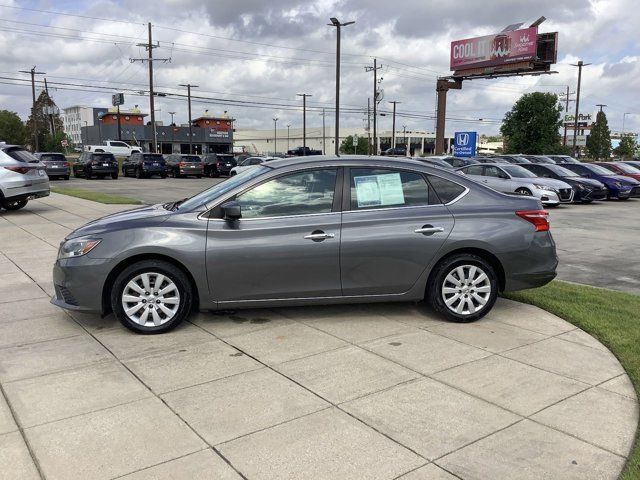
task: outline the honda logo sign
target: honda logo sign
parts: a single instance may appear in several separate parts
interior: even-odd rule
[[[463,157],[468,157],[475,156],[476,152],[477,132],[456,132],[454,135],[454,139],[453,152],[454,156]]]

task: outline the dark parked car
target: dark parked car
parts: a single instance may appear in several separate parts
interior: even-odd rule
[[[204,167],[204,175],[211,177],[218,177],[222,175],[229,176],[231,169],[237,165],[236,159],[233,154],[214,153],[206,155],[203,159]]]
[[[407,155],[407,151],[405,147],[401,147],[395,146],[397,147],[392,147],[387,149],[382,152],[382,155],[387,156],[405,156]]]
[[[62,178],[65,180],[69,180],[70,176],[70,164],[67,160],[64,154],[56,152],[36,152],[34,155],[41,163],[45,165],[45,169],[46,173],[50,179],[58,178]]]
[[[477,159],[468,157],[461,157],[444,156],[440,157],[433,157],[435,158],[440,158],[444,161],[450,164],[452,167],[457,168],[480,163]],[[432,158],[432,157],[424,157],[427,159]]]
[[[546,213],[536,198],[504,195],[457,174],[413,160],[384,157],[344,157],[326,156],[278,160],[255,166],[184,201],[144,207],[95,220],[69,234],[61,246],[53,272],[54,304],[76,311],[113,312],[126,327],[141,333],[159,333],[173,328],[188,316],[194,306],[202,310],[342,303],[428,300],[434,309],[453,321],[471,321],[483,317],[494,305],[498,292],[542,286],[553,279],[558,260]]]
[[[454,168],[452,165],[443,159],[438,157],[416,157],[417,160],[422,161],[435,166],[449,170],[453,170]]]
[[[554,165],[548,164],[521,164],[522,167],[530,171],[540,177],[561,180],[572,186],[574,193],[573,202],[589,203],[595,200],[603,200],[607,198],[608,190],[606,186],[600,181],[590,178],[581,177],[576,173],[558,164]]]
[[[87,179],[91,179],[95,176],[98,178],[103,178],[109,176],[113,179],[118,179],[118,164],[116,159],[112,153],[101,153],[83,152],[73,165],[72,169],[75,178],[83,177]]]
[[[158,175],[162,178],[166,178],[166,164],[163,155],[158,153],[132,153],[130,157],[124,160],[122,164],[122,173],[125,177],[132,175],[138,178],[148,178],[154,175]]]
[[[621,200],[626,200],[632,197],[640,197],[640,182],[630,178],[614,174],[610,171],[598,165],[582,163],[578,164],[567,163],[562,166],[578,174],[583,177],[595,179],[605,184],[609,192],[607,196],[608,200],[614,198]]]
[[[516,164],[525,164],[532,163],[531,161],[526,158],[522,156],[516,155],[500,155],[494,158],[499,158],[507,162],[507,163]]]
[[[619,162],[596,162],[593,164],[599,165],[605,168],[615,174],[624,176],[632,178],[636,180],[640,181],[640,169],[636,168],[636,167]]]
[[[305,156],[322,155],[322,151],[320,150],[311,149],[310,147],[298,147],[294,149],[292,149],[287,151],[287,155],[290,156]]]
[[[182,154],[171,154],[166,156],[165,155],[166,168],[169,175],[175,178],[180,178],[186,176],[195,176],[200,179],[204,174],[204,165],[201,159],[198,155]]]
[[[640,169],[640,161],[636,160],[625,160],[619,162],[621,163],[632,166],[638,169]]]
[[[522,155],[520,156],[524,158],[527,160],[531,163],[542,164],[555,164],[556,162],[550,158],[544,155]]]
[[[570,156],[566,155],[548,155],[545,157],[549,158],[558,164],[569,163],[583,163],[578,160]]]
[[[470,157],[478,163],[489,164],[503,164],[512,163],[503,158],[499,157],[478,156],[472,157]]]

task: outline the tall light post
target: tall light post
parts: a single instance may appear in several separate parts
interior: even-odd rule
[[[336,27],[337,36],[336,57],[336,96],[335,119],[335,154],[339,156],[339,106],[340,84],[340,51],[341,31],[341,27],[350,25],[355,23],[355,21],[341,22],[335,17],[330,18],[331,23],[327,25]]]
[[[576,64],[571,65],[578,67],[578,78],[576,96],[576,105],[574,122],[573,143],[573,152],[577,157],[579,150],[577,143],[578,117],[579,113],[579,106],[581,86],[581,75],[583,66],[587,66],[591,64],[586,64],[581,60]]]
[[[297,94],[297,96],[301,96],[303,99],[303,156],[306,156],[306,98],[312,96],[311,94],[301,93],[302,94]]]
[[[326,115],[324,107],[321,114],[322,118],[322,133],[323,137],[322,139],[323,151],[323,155],[326,155],[326,140],[325,119]]]
[[[188,105],[188,111],[189,133],[189,153],[193,155],[193,142],[192,121],[191,98],[191,88],[198,88],[198,85],[186,84],[180,84],[178,86],[187,87]]]
[[[409,149],[407,146],[406,127],[406,125],[403,125],[403,141],[405,150],[405,154],[409,155]]]
[[[291,124],[287,124],[287,151],[291,150],[290,149],[290,128]]]
[[[631,113],[629,112],[625,112],[624,114],[623,112],[622,130],[622,136],[624,136],[625,130],[625,120],[627,115],[631,115]]]
[[[278,119],[277,117],[273,117],[274,125],[274,157],[277,152],[277,123]]]
[[[396,123],[396,105],[402,102],[396,101],[390,101],[389,103],[393,104],[393,110],[392,131],[392,148],[394,148],[395,150],[396,144],[396,133],[395,129]]]
[[[175,134],[174,125],[174,116],[176,112],[175,111],[171,111],[167,113],[169,113],[171,117],[170,128],[171,126],[172,136],[171,153],[173,153],[174,149]]]

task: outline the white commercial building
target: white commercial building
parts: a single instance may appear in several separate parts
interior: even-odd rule
[[[234,136],[234,150],[257,154],[263,154],[284,153],[288,150],[303,146],[303,128],[280,128],[276,130],[272,129],[260,130],[236,129]],[[411,130],[401,130],[396,132],[395,144],[399,147],[409,145],[409,154],[416,156],[433,153],[435,148],[435,133],[431,132]],[[320,150],[327,154],[333,154],[335,150],[335,131],[333,127],[326,126],[323,133],[323,128],[315,126],[306,128],[306,146],[315,150]],[[377,135],[378,153],[392,146],[392,132],[388,130],[378,130]],[[356,135],[361,138],[369,139],[370,135],[367,129],[342,127],[340,131],[339,143],[349,136]],[[452,141],[451,136],[446,136],[445,141],[446,148],[449,152]]]
[[[97,114],[96,110],[103,111],[107,109],[97,109],[93,107],[85,106],[72,106],[63,109],[62,118],[64,131],[72,140],[75,145],[83,144],[83,140],[81,132],[82,127],[89,126],[93,126],[97,118]]]

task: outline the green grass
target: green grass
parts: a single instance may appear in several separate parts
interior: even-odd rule
[[[52,186],[51,191],[55,193],[71,196],[106,204],[129,204],[140,205],[144,203],[136,199],[124,196],[110,194],[80,189],[64,187]]]
[[[504,294],[506,298],[538,306],[570,322],[596,338],[616,356],[626,371],[632,382],[637,393],[640,393],[640,296],[621,292],[558,281],[554,281],[543,287],[526,291]],[[640,478],[640,431],[637,431],[634,447],[619,480],[636,480]]]

